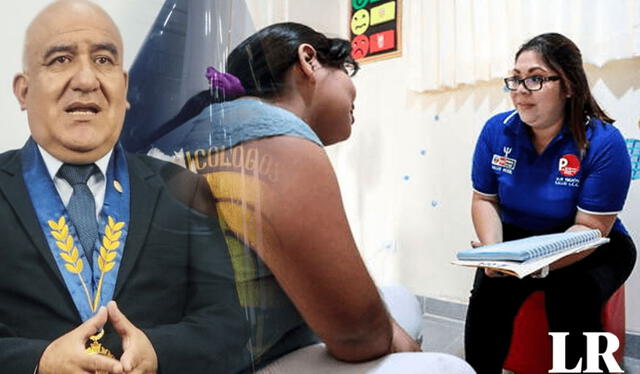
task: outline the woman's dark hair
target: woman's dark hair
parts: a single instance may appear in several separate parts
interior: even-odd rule
[[[350,64],[354,73],[358,70],[359,66],[351,56],[351,45],[347,40],[336,38],[329,38],[302,24],[289,22],[275,24],[262,29],[245,40],[230,53],[227,60],[227,72],[239,78],[245,91],[245,95],[268,97],[281,93],[285,73],[298,59],[298,46],[304,43],[310,44],[316,51],[316,57],[321,64],[342,69],[346,64]],[[196,116],[205,108],[211,104],[237,98],[221,88],[212,86],[210,89],[202,91],[193,96],[186,102],[177,115],[161,125],[154,133],[153,137],[147,142],[151,144],[192,118]]]
[[[257,32],[244,41],[231,52],[227,60],[227,72],[239,78],[248,96],[269,97],[281,93],[286,72],[298,59],[298,47],[305,43],[311,45],[316,51],[316,57],[321,64],[342,69],[346,63],[351,65],[356,71],[359,65],[351,56],[351,45],[347,40],[336,38],[329,38],[307,26],[297,23],[288,22],[271,25]]]
[[[545,62],[562,77],[562,83],[565,89],[571,91],[571,97],[567,98],[565,109],[565,120],[581,153],[585,152],[588,147],[588,142],[586,138],[585,124],[591,116],[612,124],[615,120],[610,118],[601,108],[591,94],[583,64],[581,53],[578,47],[569,39],[563,35],[556,33],[546,33],[537,36],[528,41],[520,47],[515,56],[516,61],[520,54],[526,51],[535,51],[539,53]]]

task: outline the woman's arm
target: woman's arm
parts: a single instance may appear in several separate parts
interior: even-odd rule
[[[608,236],[618,214],[598,215],[588,213],[578,210],[576,216],[574,225],[565,231],[578,231],[583,230],[598,229],[604,237]],[[549,266],[549,270],[557,270],[573,264],[581,260],[591,254],[596,248],[592,248],[578,253],[567,256],[553,263]]]
[[[502,242],[503,238],[502,225],[499,214],[499,206],[497,196],[489,195],[484,195],[474,191],[472,197],[472,219],[476,233],[482,245],[485,245]]]
[[[362,361],[372,359],[391,352],[393,331],[390,318],[357,249],[345,214],[337,181],[328,157],[323,149],[310,141],[295,137],[277,136],[242,144],[244,159],[242,170],[234,170],[246,176],[246,191],[258,190],[254,206],[257,234],[252,245],[271,270],[281,286],[310,326],[326,344],[328,349],[336,358],[346,361]],[[251,185],[256,173],[260,182],[256,185]]]
[[[580,193],[577,204],[578,208],[573,225],[567,231],[591,229],[599,229],[603,237],[608,236],[619,212],[623,209],[630,183],[631,164],[625,141],[620,132],[610,125],[606,125],[605,131],[590,140],[591,144],[588,152],[592,153],[591,158],[593,162],[589,169],[589,173],[582,177],[580,184]],[[551,265],[550,269],[555,270],[572,264],[586,257],[595,250],[591,249],[564,258]],[[595,214],[587,212],[617,212],[610,214]]]
[[[499,214],[499,205],[497,196],[484,195],[474,191],[472,197],[472,219],[476,233],[479,239],[480,243],[471,242],[474,247],[481,245],[485,245],[502,242],[503,236],[502,225]],[[503,276],[504,274],[495,270],[485,268],[484,270],[486,275],[492,277]]]

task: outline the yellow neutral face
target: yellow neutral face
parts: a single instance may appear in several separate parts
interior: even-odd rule
[[[365,32],[369,28],[370,22],[370,18],[369,11],[365,9],[361,9],[353,14],[351,22],[351,30],[354,35],[359,35]]]

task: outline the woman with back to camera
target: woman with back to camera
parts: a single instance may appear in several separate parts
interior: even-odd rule
[[[186,162],[193,169],[205,175],[216,198],[218,211],[232,255],[241,303],[245,306],[253,337],[244,356],[244,372],[277,373],[407,373],[473,373],[468,365],[456,357],[434,353],[416,353],[378,358],[396,352],[419,352],[419,346],[389,315],[355,245],[343,207],[337,180],[323,146],[346,140],[351,132],[355,92],[351,77],[359,68],[351,57],[349,41],[330,39],[306,26],[294,23],[282,23],[270,26],[252,35],[232,51],[227,60],[227,71],[233,75],[211,72],[213,92],[203,92],[190,101],[178,117],[192,116],[183,126],[187,134],[183,142]],[[353,366],[344,362],[364,362]]]
[[[574,368],[582,356],[582,366],[586,365],[584,331],[603,331],[601,320],[602,306],[630,275],[636,259],[635,246],[617,215],[623,208],[630,182],[630,160],[623,137],[597,103],[590,92],[579,49],[571,40],[557,33],[547,33],[535,37],[522,45],[515,56],[515,64],[511,75],[504,81],[516,110],[499,114],[488,120],[479,137],[474,154],[472,176],[473,185],[472,212],[473,223],[481,245],[516,239],[539,234],[578,230],[597,229],[611,240],[609,244],[566,257],[541,270],[536,276],[519,279],[490,270],[478,270],[471,294],[466,324],[465,346],[466,358],[479,374],[500,374],[509,348],[514,320],[520,306],[531,293],[537,290],[544,290],[549,330],[553,332],[569,332],[566,349],[567,368]],[[499,167],[492,163],[495,155],[507,157],[513,161]]]

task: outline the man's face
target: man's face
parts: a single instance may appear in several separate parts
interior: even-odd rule
[[[128,77],[122,66],[122,43],[118,32],[111,20],[102,13],[84,4],[71,2],[56,9],[43,12],[28,31],[25,52],[25,72],[14,79],[14,91],[23,109],[27,110],[30,131],[35,141],[55,157],[69,163],[90,163],[102,157],[113,147],[117,140],[122,127],[127,106],[126,97]]]

